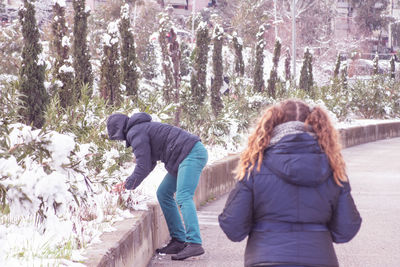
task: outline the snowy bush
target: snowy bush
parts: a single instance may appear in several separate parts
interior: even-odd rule
[[[7,26],[3,25],[1,29],[0,40],[0,51],[3,51],[0,55],[0,74],[18,75],[18,71],[21,61],[20,55],[22,50],[23,44],[22,36],[21,32],[19,28],[20,26],[18,22],[14,22]]]
[[[138,111],[132,107],[130,98],[126,98],[118,110],[105,105],[104,100],[99,97],[89,98],[84,87],[81,100],[75,106],[63,109],[55,97],[46,114],[46,122],[42,130],[34,130],[29,126],[15,122],[14,116],[2,123],[0,128],[2,133],[0,152],[0,221],[5,225],[4,234],[1,228],[0,242],[11,239],[12,227],[18,227],[19,231],[28,231],[26,238],[33,234],[40,242],[25,246],[26,239],[18,235],[14,240],[22,240],[23,244],[12,244],[0,249],[0,266],[4,255],[12,256],[17,254],[20,261],[32,262],[34,258],[59,257],[66,259],[77,259],[72,251],[85,247],[93,241],[118,218],[130,216],[129,212],[125,213],[120,209],[145,209],[149,193],[143,188],[132,192],[128,191],[120,195],[112,195],[111,186],[124,180],[133,166],[131,149],[126,149],[123,142],[109,141],[106,132],[106,120],[109,114],[116,112],[131,114]],[[8,102],[6,97],[1,101],[3,114],[19,103]],[[158,108],[143,104],[149,113]],[[159,120],[158,115],[152,113],[154,120]],[[161,117],[162,112],[158,111]]]
[[[388,76],[375,76],[370,80],[358,81],[351,85],[351,91],[353,95],[352,99],[351,106],[355,113],[364,118],[382,118],[399,117],[399,107],[400,93],[399,95],[400,84],[387,77]]]

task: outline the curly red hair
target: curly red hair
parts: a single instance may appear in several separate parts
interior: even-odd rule
[[[340,186],[347,181],[347,177],[345,169],[345,163],[341,153],[341,147],[337,130],[333,126],[331,121],[326,111],[322,108],[317,106],[311,109],[307,104],[299,100],[286,100],[270,107],[266,109],[260,118],[253,133],[249,136],[247,148],[242,152],[238,166],[236,170],[236,178],[242,180],[247,174],[251,173],[257,164],[257,171],[259,171],[262,163],[264,151],[269,145],[274,127],[280,124],[291,121],[299,121],[303,122],[307,125],[311,126],[317,137],[320,146],[327,156],[331,167],[333,171],[333,177],[335,182]]]

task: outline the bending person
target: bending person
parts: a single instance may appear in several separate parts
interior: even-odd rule
[[[143,181],[154,168],[158,159],[163,162],[168,172],[161,183],[157,191],[157,197],[165,218],[171,238],[170,242],[164,247],[156,250],[157,253],[168,254],[177,254],[172,256],[172,260],[183,260],[189,257],[200,255],[204,253],[196,210],[193,198],[202,171],[208,160],[208,153],[198,137],[172,125],[152,121],[151,115],[144,113],[137,113],[130,117],[123,114],[114,114],[109,117],[107,123],[108,136],[112,140],[125,140],[127,147],[131,146],[136,159],[136,166],[131,176],[126,179],[125,183],[118,185],[116,190],[126,189],[133,190]],[[184,225],[182,222],[178,207],[178,205],[182,214]],[[176,202],[173,196],[176,192]]]

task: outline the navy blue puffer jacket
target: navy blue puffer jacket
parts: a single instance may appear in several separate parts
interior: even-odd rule
[[[158,160],[162,161],[165,165],[166,170],[172,175],[177,176],[179,164],[183,161],[200,138],[172,125],[156,122],[152,122],[152,117],[148,114],[143,112],[134,114],[130,118],[123,114],[113,114],[108,118],[107,125],[108,135],[111,140],[125,140],[127,147],[131,146],[136,158],[136,166],[131,176],[126,179],[125,189],[135,189],[148,175],[154,168]]]
[[[245,266],[251,266],[258,263],[275,263],[298,264],[309,266],[339,266],[332,242],[340,243],[347,242],[355,236],[361,226],[361,219],[351,195],[349,182],[340,187],[334,182],[331,169],[327,157],[321,150],[316,140],[307,133],[301,133],[284,136],[277,144],[266,149],[260,171],[253,171],[248,179],[244,179],[238,182],[230,194],[225,207],[219,218],[220,226],[231,241],[240,241],[248,236],[245,254]]]

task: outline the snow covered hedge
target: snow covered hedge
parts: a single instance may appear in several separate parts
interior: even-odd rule
[[[117,111],[129,114],[135,112],[127,100],[119,110],[107,106],[100,97],[89,98],[85,93],[77,105],[62,112],[59,101],[55,97],[46,112],[46,123],[42,129],[36,129],[18,122],[20,118],[17,112],[20,106],[19,97],[12,85],[2,86],[0,108],[2,119],[0,125],[0,266],[33,266],[32,263],[42,264],[48,262],[52,267],[68,260],[77,261],[81,259],[79,251],[92,242],[98,242],[98,238],[102,232],[112,229],[111,225],[114,221],[131,216],[129,209],[147,209],[145,200],[151,198],[160,177],[164,175],[161,167],[157,167],[154,173],[156,180],[150,179],[134,192],[128,192],[118,195],[111,192],[111,186],[124,180],[134,168],[132,153],[123,143],[108,140],[106,129],[106,120],[109,114]],[[154,120],[159,120],[157,114],[153,114]]]

